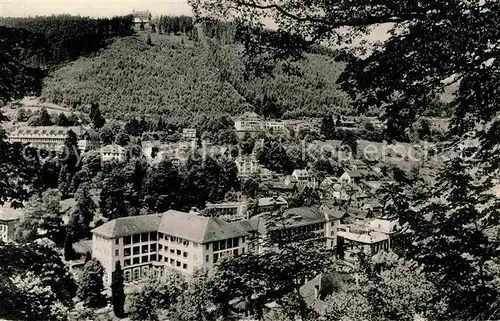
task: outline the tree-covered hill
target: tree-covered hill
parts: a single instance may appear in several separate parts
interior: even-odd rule
[[[348,109],[346,97],[338,88],[335,81],[343,66],[327,55],[315,54],[307,54],[306,60],[296,63],[299,74],[285,73],[284,68],[278,65],[272,77],[263,78],[247,78],[243,76],[243,67],[240,45],[235,43],[222,45],[217,41],[211,41],[208,47],[193,30],[186,35],[178,36],[154,33],[150,34],[152,45],[147,45],[147,35],[143,33],[118,40],[92,57],[81,58],[53,72],[46,82],[43,92],[43,98],[47,101],[59,104],[64,104],[76,109],[93,102],[99,103],[106,117],[121,119],[125,119],[132,115],[144,115],[153,117],[161,113],[166,115],[188,119],[195,115],[207,113],[211,115],[222,114],[236,115],[246,111],[262,108],[261,106],[276,105],[283,117],[300,116],[320,116],[329,110],[335,111]]]

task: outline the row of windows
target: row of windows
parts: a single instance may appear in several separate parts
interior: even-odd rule
[[[125,248],[124,251],[124,256],[127,257],[127,256],[143,254],[156,251],[157,245],[155,244],[152,244],[148,245],[136,246],[132,248]],[[119,249],[115,250],[115,256],[119,255]]]
[[[239,238],[232,238],[234,239],[230,239],[214,242],[213,243],[213,251],[216,251],[228,249],[239,246]],[[207,245],[207,249],[209,249],[208,244]],[[244,236],[243,238],[243,243],[244,241]]]
[[[0,231],[7,231],[7,225],[1,224],[0,225]]]
[[[149,255],[145,255],[141,257],[135,257],[132,259],[126,259],[124,260],[124,264],[125,268],[127,266],[139,264],[144,263],[153,262],[157,260],[157,256],[156,254],[153,254]]]
[[[213,254],[213,263],[217,263],[217,262],[219,259],[220,258],[231,255],[232,252],[232,255],[234,256],[238,256],[239,254],[239,250],[237,249],[235,249],[231,252],[232,251],[229,251],[218,253]],[[208,254],[205,258],[206,262],[209,262],[209,257]],[[243,247],[242,252],[243,255],[245,253],[245,249]]]
[[[147,242],[152,241],[156,241],[157,239],[157,233],[155,232],[150,232],[152,233],[147,233],[137,234],[130,236],[126,236],[122,239],[124,239],[124,245],[128,245],[134,243]],[[115,244],[119,244],[119,239],[115,239]]]

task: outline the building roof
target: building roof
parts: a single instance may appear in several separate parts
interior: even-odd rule
[[[145,215],[125,217],[114,219],[92,230],[92,233],[108,238],[117,238],[130,235],[151,232],[157,231],[161,220],[162,216],[157,214],[153,214],[149,215]]]
[[[111,145],[107,145],[101,148],[101,152],[104,153],[123,153],[125,152],[125,148],[119,145],[115,144],[109,144]]]
[[[162,214],[162,218],[158,231],[170,235],[179,237],[199,243],[207,243],[225,239],[239,237],[248,235],[246,228],[239,222],[232,222],[230,223],[218,218],[200,216],[195,214],[182,212],[173,210],[170,210]]]
[[[92,251],[92,240],[82,240],[73,244],[73,249],[74,249],[76,253],[81,254],[91,253]]]
[[[91,232],[109,238],[115,238],[137,234],[157,231],[169,235],[178,237],[199,243],[207,243],[225,239],[239,237],[248,235],[247,226],[237,222],[227,222],[217,218],[205,217],[192,213],[188,213],[172,210],[159,214],[134,216],[115,219],[100,226]]]
[[[285,220],[278,222],[269,222],[269,228],[272,229],[288,228],[293,227],[313,224],[323,222],[325,222],[325,216],[319,209],[312,207],[302,207],[298,208],[292,208],[288,209],[283,212],[283,216]]]
[[[259,198],[258,201],[258,206],[261,207],[269,206],[274,205],[286,205],[288,204],[286,200],[282,197],[281,196],[277,197],[271,197]]]
[[[10,135],[13,136],[31,135],[52,136],[64,136],[71,130],[79,137],[84,136],[82,135],[87,134],[92,138],[98,137],[98,133],[89,128],[85,128],[80,126],[72,126],[68,127],[58,126],[24,126],[19,128]]]
[[[7,205],[3,205],[5,206],[0,206],[0,221],[11,221],[19,219],[23,217],[24,217],[24,211],[21,209],[15,209]]]
[[[149,20],[151,14],[149,10],[143,11],[136,11],[134,10],[132,14],[135,19],[138,19]]]
[[[344,173],[346,173],[352,178],[359,178],[363,177],[363,175],[361,171],[355,170],[348,170]]]

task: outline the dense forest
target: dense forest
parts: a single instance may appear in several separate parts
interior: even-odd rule
[[[37,56],[28,62],[40,67],[45,67],[49,65],[56,65],[69,60],[74,60],[81,56],[97,51],[105,45],[109,39],[116,37],[121,37],[130,36],[133,32],[133,19],[131,15],[120,17],[94,19],[92,18],[66,15],[58,15],[58,16],[26,18],[0,18],[0,25],[11,28],[22,29],[32,33],[32,37],[38,37]]]
[[[97,101],[106,117],[124,119],[131,115],[155,115],[159,113],[188,118],[195,114],[205,113],[212,114],[229,114],[236,115],[246,111],[258,109],[267,104],[276,104],[277,108],[284,117],[310,116],[321,116],[328,110],[347,110],[347,100],[336,84],[336,78],[342,70],[342,65],[333,61],[332,57],[316,54],[308,54],[305,60],[295,63],[299,73],[290,74],[281,66],[277,66],[274,75],[263,78],[254,77],[246,80],[238,44],[218,45],[214,38],[204,41],[194,32],[186,36],[172,36],[151,34],[152,45],[147,45],[145,34],[119,40],[100,52],[96,57],[83,58],[54,72],[46,82],[43,94],[45,100],[75,108]]]

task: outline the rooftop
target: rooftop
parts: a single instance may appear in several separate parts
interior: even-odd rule
[[[199,243],[207,243],[225,239],[239,237],[248,235],[247,226],[239,222],[234,222],[230,223],[217,218],[205,217],[192,213],[188,213],[172,210],[159,214],[136,216],[115,219],[100,226],[91,232],[109,238],[115,238],[137,234],[157,231],[166,234],[182,238]]]
[[[0,221],[11,221],[19,219],[23,217],[25,212],[21,209],[14,209],[7,205],[3,205],[5,206],[0,206]]]
[[[258,206],[261,207],[269,206],[274,205],[286,205],[288,204],[286,200],[282,197],[281,196],[277,197],[271,197],[259,198],[258,201]]]

